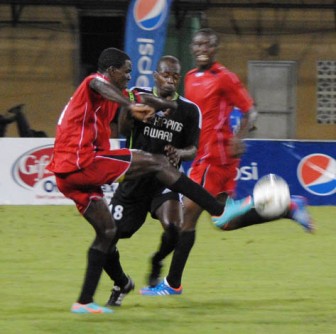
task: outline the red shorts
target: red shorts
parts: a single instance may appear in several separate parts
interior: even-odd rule
[[[127,171],[131,163],[131,151],[127,149],[117,149],[97,153],[91,165],[81,170],[69,173],[59,173],[55,174],[57,186],[62,193],[68,198],[72,199],[75,203],[79,211],[83,214],[92,200],[99,198],[103,198],[104,196],[101,186],[105,184],[110,184],[122,178]]]
[[[205,164],[205,163],[193,165],[190,171],[189,176],[192,180],[201,185],[209,192],[215,197],[220,194],[224,192],[230,196],[234,196],[236,188],[236,180],[235,180],[237,172],[236,169],[239,165],[239,160],[238,160],[229,165],[219,165]]]

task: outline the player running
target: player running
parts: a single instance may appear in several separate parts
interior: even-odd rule
[[[192,40],[191,48],[197,67],[187,73],[185,80],[185,96],[198,105],[202,113],[202,126],[198,151],[193,163],[189,177],[201,185],[219,200],[226,201],[228,196],[234,196],[236,187],[236,170],[240,162],[239,156],[245,152],[245,146],[242,140],[249,128],[249,114],[253,108],[253,100],[237,76],[215,60],[215,56],[219,45],[218,35],[212,29],[204,28],[195,33]],[[161,295],[182,294],[181,280],[184,269],[190,252],[195,242],[196,224],[203,210],[199,205],[187,197],[184,201],[184,220],[179,240],[175,248],[168,276],[156,286],[152,286],[155,274],[159,281],[161,263],[157,261],[152,261],[152,280],[148,282],[149,286],[141,290],[142,295]],[[307,232],[312,232],[314,228],[311,218],[306,209],[305,199],[299,196],[292,196],[291,204],[288,211],[281,217],[275,217],[271,219],[264,219],[252,208],[245,214],[234,219],[225,221],[213,221],[217,227],[224,230],[233,230],[282,218],[288,218],[298,222]],[[242,111],[242,117],[239,131],[235,135],[231,130],[229,121],[231,110],[236,106]]]
[[[95,238],[88,251],[88,260],[86,272],[81,292],[77,302],[72,305],[71,311],[75,313],[112,313],[110,309],[96,304],[93,299],[103,268],[110,275],[114,254],[111,255],[111,246],[116,235],[116,226],[100,186],[118,181],[132,179],[146,175],[151,175],[174,191],[183,193],[198,203],[213,215],[218,215],[223,219],[243,212],[253,203],[251,199],[246,206],[244,201],[238,201],[229,205],[224,209],[224,205],[215,200],[211,195],[172,166],[165,155],[151,154],[143,151],[126,149],[111,150],[109,140],[111,134],[110,125],[114,118],[119,106],[124,106],[136,118],[146,121],[155,111],[151,106],[133,103],[123,95],[131,76],[132,63],[128,55],[122,51],[114,48],[104,49],[98,59],[98,72],[90,75],[83,80],[62,112],[58,122],[52,160],[47,168],[55,174],[56,182],[59,189],[66,197],[74,201],[79,211],[92,226],[96,233]],[[176,108],[176,102],[155,98],[152,94],[142,95],[142,101],[150,103],[156,108]]]
[[[145,93],[177,102],[177,110],[159,110],[151,121],[146,123],[137,120],[127,113],[122,114],[119,121],[120,132],[127,138],[127,147],[139,149],[153,153],[166,154],[172,165],[178,168],[183,160],[192,160],[196,153],[198,143],[201,121],[200,111],[196,105],[179,95],[176,91],[179,83],[181,68],[179,60],[171,55],[160,57],[154,77],[155,86],[151,88],[135,88],[131,90],[137,95]],[[149,212],[151,213],[152,217],[160,221],[164,230],[161,238],[162,242],[160,248],[154,257],[156,262],[161,262],[174,248],[178,239],[179,229],[183,219],[183,213],[179,194],[170,190],[161,182],[150,175],[133,180],[121,182],[112,199],[112,215],[118,227],[117,238],[129,238],[143,225]],[[114,271],[115,285],[107,305],[112,306],[120,306],[124,296],[134,288],[134,282],[122,271],[117,248],[115,248]]]

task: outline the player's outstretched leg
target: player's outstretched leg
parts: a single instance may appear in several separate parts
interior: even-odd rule
[[[221,228],[230,221],[235,218],[246,213],[248,211],[253,207],[253,200],[251,196],[246,197],[240,200],[233,200],[232,198],[228,197],[226,201],[225,206],[223,213],[219,216],[213,216],[212,219],[213,222],[216,227]]]
[[[85,304],[81,304],[77,302],[72,305],[71,310],[72,313],[81,314],[96,314],[109,313],[113,313],[113,310],[109,309],[110,308],[100,306],[93,302],[91,303]]]
[[[112,307],[117,306],[121,306],[123,300],[127,294],[134,290],[135,286],[135,285],[132,279],[128,276],[128,281],[126,285],[122,287],[115,285],[114,286],[112,290],[112,293],[107,303],[106,302],[106,306],[110,306]]]
[[[289,215],[290,218],[298,223],[299,225],[303,227],[305,231],[312,233],[316,230],[315,229],[313,221],[307,209],[307,201],[305,197],[301,196],[294,195],[292,196],[291,197],[291,201]]]
[[[161,296],[174,295],[178,295],[182,294],[183,288],[182,290],[182,286],[176,289],[169,286],[168,281],[167,283],[166,277],[164,280],[160,282],[157,286],[153,287],[149,286],[141,289],[140,292],[141,295],[152,296]]]

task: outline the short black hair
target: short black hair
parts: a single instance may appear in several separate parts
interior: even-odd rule
[[[160,69],[161,63],[167,61],[180,67],[181,68],[180,62],[179,59],[174,56],[170,55],[166,55],[162,56],[159,60],[157,65],[157,69],[155,70],[159,71]]]
[[[208,36],[214,36],[215,38],[215,42],[217,47],[218,46],[220,42],[220,39],[218,33],[214,30],[210,28],[202,28],[200,29],[194,33],[193,37],[194,37],[199,34],[204,34]]]
[[[112,48],[110,48],[104,49],[101,53],[98,60],[98,70],[102,72],[106,71],[108,68],[112,66],[116,68],[120,68],[124,65],[126,60],[130,60],[130,58],[126,53],[119,49],[110,47]]]

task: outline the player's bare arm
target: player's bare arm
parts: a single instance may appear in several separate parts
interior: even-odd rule
[[[90,87],[99,94],[103,96],[105,99],[109,100],[114,101],[121,105],[121,106],[128,107],[131,103],[122,93],[122,91],[117,87],[109,83],[103,81],[99,79],[94,79],[90,81]]]
[[[129,137],[131,134],[131,132],[134,127],[134,117],[133,117],[131,112],[129,109],[121,108],[118,120],[118,133],[126,137]]]
[[[176,110],[177,108],[177,102],[172,100],[160,98],[155,96],[152,94],[141,93],[140,95],[143,102],[151,106],[157,110]]]
[[[104,82],[98,79],[93,79],[90,83],[90,87],[95,91],[101,95],[106,99],[116,102],[126,109],[123,110],[129,109],[134,117],[140,120],[142,120],[150,117],[154,114],[155,110],[151,107],[145,104],[141,104],[133,103],[122,94],[121,90],[117,87],[109,83]]]

